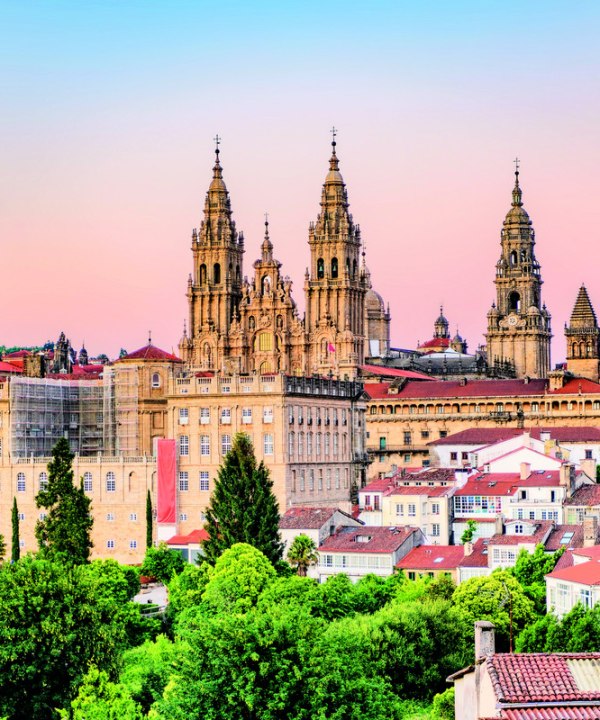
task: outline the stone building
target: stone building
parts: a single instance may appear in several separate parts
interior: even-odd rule
[[[600,332],[595,313],[585,286],[581,285],[570,319],[569,325],[565,327],[567,369],[575,375],[598,382],[599,378],[600,356]]]
[[[522,193],[519,183],[518,169],[515,174],[515,184],[512,194],[512,205],[504,221],[501,233],[501,256],[496,266],[496,301],[488,313],[488,327],[486,336],[488,364],[508,361],[515,369],[517,377],[545,378],[549,374],[550,366],[551,317],[541,299],[541,268],[534,254],[535,234],[531,221],[522,203]]]

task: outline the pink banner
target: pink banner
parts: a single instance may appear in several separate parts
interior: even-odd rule
[[[176,523],[176,441],[169,439],[159,439],[157,443],[158,490],[157,497],[157,523]]]

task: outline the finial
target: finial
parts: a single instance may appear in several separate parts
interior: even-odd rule
[[[330,131],[332,135],[332,145],[334,153],[335,153],[336,142],[336,138],[338,130],[337,130],[334,125]]]
[[[513,206],[522,206],[522,193],[519,184],[519,175],[520,161],[517,156],[514,161],[515,167],[515,184],[512,195],[513,195]]]
[[[331,130],[332,138],[332,155],[330,159],[330,170],[339,170],[338,159],[336,153],[336,138],[338,130],[334,126]]]
[[[218,160],[219,150],[219,146],[221,142],[222,138],[219,137],[218,133],[217,133],[214,139],[216,146],[215,152]]]
[[[187,322],[185,318],[184,317],[183,326],[183,337],[187,337]]]
[[[268,231],[268,224],[269,226],[268,217],[268,212],[266,212],[264,213],[265,221],[265,225],[267,229],[267,233]]]
[[[148,345],[150,345],[152,344],[151,331],[150,329],[148,332]]]

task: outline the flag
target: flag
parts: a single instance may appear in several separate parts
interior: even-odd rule
[[[329,343],[328,346],[328,352],[333,353],[331,352],[335,352],[335,348],[333,344]]]

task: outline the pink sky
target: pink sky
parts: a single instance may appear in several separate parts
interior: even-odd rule
[[[479,3],[460,3],[447,12],[439,5],[419,10],[406,3],[385,3],[367,16],[363,10],[336,16],[333,26],[300,13],[293,17],[261,10],[246,17],[236,2],[204,14],[185,1],[138,18],[139,3],[124,3],[123,16],[116,7],[80,9],[66,1],[49,19],[15,10],[4,25],[6,107],[0,125],[6,148],[0,189],[3,317],[0,345],[41,343],[65,331],[75,346],[112,355],[144,345],[150,328],[156,345],[176,349],[186,314],[186,280],[191,268],[190,234],[200,224],[205,191],[210,180],[215,132],[223,137],[221,158],[237,224],[246,236],[245,274],[250,274],[262,239],[264,212],[268,211],[275,254],[294,281],[296,301],[303,308],[302,282],[309,255],[306,229],[316,215],[330,150],[330,126],[338,127],[338,153],[355,221],[361,225],[374,287],[391,304],[393,346],[410,347],[430,337],[441,302],[454,332],[457,324],[473,351],[484,338],[487,311],[495,295],[493,281],[501,224],[510,204],[515,155],[520,157],[524,203],[533,221],[544,282],[543,298],[553,316],[553,363],[564,359],[563,329],[582,281],[600,312],[600,278],[597,272],[600,180],[598,64],[594,49],[599,15],[595,4],[536,4],[482,10]],[[336,1],[325,14],[347,7]],[[514,24],[515,8],[521,12],[521,24]]]

